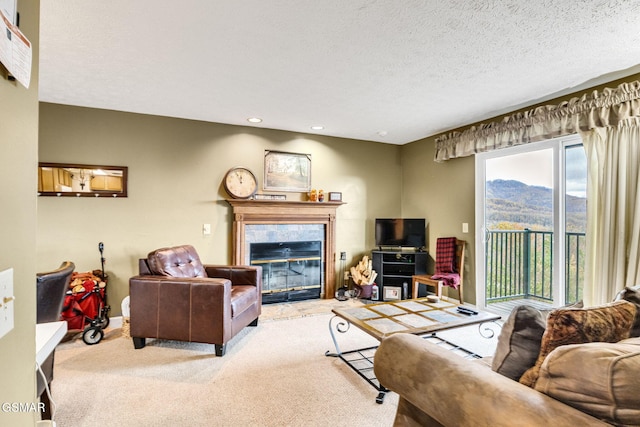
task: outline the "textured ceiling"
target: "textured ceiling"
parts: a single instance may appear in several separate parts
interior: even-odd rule
[[[66,1],[41,0],[40,101],[198,120],[402,144],[491,117],[640,70],[640,1],[632,0],[448,0],[401,1],[351,0],[183,0],[170,2],[154,0]],[[255,126],[245,120],[256,115],[264,120]],[[313,125],[325,126],[321,131],[310,130]]]

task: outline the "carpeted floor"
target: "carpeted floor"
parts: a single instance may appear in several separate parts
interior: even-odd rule
[[[87,347],[78,336],[58,346],[55,355],[55,377],[52,386],[56,409],[54,419],[59,427],[110,426],[341,426],[392,426],[398,395],[389,392],[383,405],[375,403],[377,391],[337,358],[325,357],[325,350],[335,351],[329,332],[330,310],[336,306],[348,307],[360,305],[359,301],[316,300],[311,302],[265,306],[259,326],[246,328],[228,344],[227,355],[216,358],[213,345],[159,340],[150,340],[144,349],[134,350],[131,339],[123,337],[121,329],[110,329],[99,344]],[[377,345],[377,341],[354,327],[345,334],[336,334],[342,351]],[[492,352],[493,341],[480,338],[476,327],[448,331],[448,339],[467,344],[476,340],[484,352]]]
[[[60,344],[55,353],[55,377],[52,387],[57,408],[54,419],[59,427],[110,426],[308,426],[324,425],[341,426],[392,425],[398,395],[390,394],[383,405],[375,404],[376,391],[339,359],[324,356],[325,350],[335,351],[328,330],[330,315],[326,309],[324,313],[280,321],[264,320],[256,328],[246,328],[229,343],[226,356],[217,358],[212,345],[156,340],[150,340],[144,349],[134,350],[131,340],[123,337],[120,329],[110,330],[99,344],[87,347],[79,337]],[[346,337],[339,337],[344,345],[356,348],[375,345],[377,341],[354,329]]]

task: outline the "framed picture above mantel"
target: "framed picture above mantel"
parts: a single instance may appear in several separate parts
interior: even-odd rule
[[[264,161],[264,175],[263,186],[265,191],[304,192],[308,192],[311,188],[311,154],[304,154],[265,150]]]

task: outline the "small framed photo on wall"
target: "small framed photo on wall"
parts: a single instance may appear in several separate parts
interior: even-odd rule
[[[342,201],[342,193],[340,192],[329,192],[328,195],[328,201],[333,202],[337,202]]]

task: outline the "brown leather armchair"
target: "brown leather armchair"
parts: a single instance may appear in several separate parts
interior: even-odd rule
[[[189,245],[158,249],[149,253],[146,259],[139,260],[140,275],[130,278],[130,332],[136,350],[144,347],[146,338],[153,338],[214,344],[216,356],[224,356],[227,342],[246,326],[256,326],[261,312],[262,270],[260,266],[225,266],[203,265],[195,249]]]

